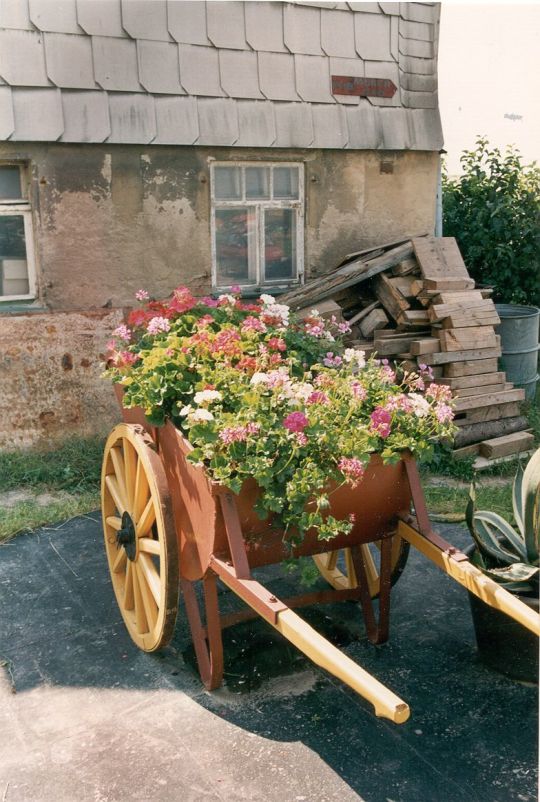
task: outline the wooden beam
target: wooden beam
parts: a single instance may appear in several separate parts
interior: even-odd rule
[[[524,431],[520,431],[484,441],[480,445],[480,454],[487,458],[497,458],[530,450],[534,445],[534,435]]]
[[[513,402],[523,401],[525,397],[525,391],[522,389],[513,389],[500,392],[490,393],[483,395],[455,399],[455,408],[456,412],[460,412],[485,406],[489,406]]]
[[[477,375],[470,375],[453,378],[447,377],[437,379],[435,383],[441,384],[445,384],[454,390],[469,388],[479,388],[486,385],[490,385],[496,383],[501,383],[506,381],[506,374],[503,372],[493,372]]]
[[[398,321],[401,313],[410,308],[410,305],[398,289],[395,288],[388,277],[383,274],[379,274],[374,282],[374,290],[377,297],[383,306],[385,310],[394,320]]]
[[[457,447],[465,446],[470,443],[476,443],[495,436],[508,434],[526,429],[528,425],[527,417],[522,416],[510,417],[499,420],[499,419],[468,424],[461,427],[455,436],[454,442]]]
[[[480,349],[495,348],[497,345],[497,336],[492,326],[474,326],[458,329],[449,329],[437,331],[441,344],[441,350],[448,352],[453,351],[462,351],[468,349]]]
[[[472,348],[459,351],[453,351],[430,354],[425,355],[424,362],[429,365],[434,365],[445,364],[453,362],[459,362],[485,360],[494,357],[499,357],[501,354],[500,344],[495,347],[485,348]]]
[[[475,423],[497,420],[508,417],[515,417],[520,415],[521,407],[520,402],[509,402],[507,403],[495,404],[491,406],[484,406],[458,413],[462,417],[456,417],[454,423],[459,427]]]
[[[473,376],[477,374],[481,375],[497,371],[498,363],[497,358],[478,358],[474,359],[469,359],[452,363],[444,364],[443,373],[446,378],[469,376]]]

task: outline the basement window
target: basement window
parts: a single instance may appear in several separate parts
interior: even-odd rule
[[[301,282],[303,275],[303,168],[302,164],[257,162],[253,163],[216,162],[211,167],[213,286],[219,289],[226,289],[236,285],[247,291],[270,288],[276,291]]]
[[[6,301],[30,299],[35,298],[35,269],[32,230],[31,207],[29,202],[25,167],[20,164],[5,164],[0,164],[0,301]]]

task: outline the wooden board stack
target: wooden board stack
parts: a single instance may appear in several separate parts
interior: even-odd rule
[[[335,270],[281,297],[280,301],[303,313],[326,301],[326,310],[336,312],[347,320],[353,329],[352,344],[370,353],[402,363],[408,370],[416,370],[422,364],[432,367],[435,382],[450,386],[455,400],[457,432],[453,452],[456,457],[476,455],[483,464],[512,455],[529,451],[535,440],[527,430],[528,423],[521,410],[524,391],[513,386],[498,367],[498,358],[501,354],[500,340],[493,327],[500,322],[489,290],[475,289],[454,238],[421,237],[388,244],[350,256]]]

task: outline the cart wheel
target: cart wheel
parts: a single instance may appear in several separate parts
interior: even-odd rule
[[[167,644],[173,634],[178,608],[179,580],[177,542],[167,481],[161,460],[150,437],[141,426],[122,423],[115,427],[106,442],[102,470],[101,492],[103,524],[106,550],[113,587],[122,616],[132,639],[141,650],[151,652]]]
[[[312,556],[319,571],[329,584],[337,590],[352,589],[359,587],[352,558],[351,547]],[[380,589],[379,567],[380,553],[380,541],[359,546],[362,551],[366,568],[370,595],[373,599],[378,597]],[[398,580],[406,564],[409,552],[409,543],[396,534],[392,539],[391,564],[391,582],[393,586]]]

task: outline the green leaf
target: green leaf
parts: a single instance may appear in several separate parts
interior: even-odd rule
[[[540,523],[540,447],[530,459],[524,471],[522,483],[523,527],[528,559],[530,563],[537,564],[539,557]]]

